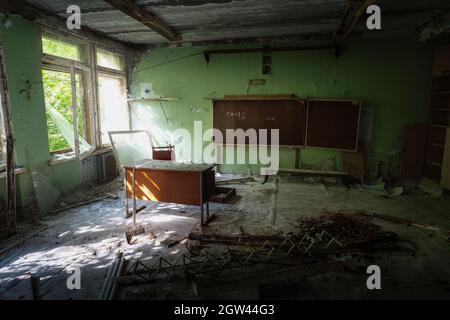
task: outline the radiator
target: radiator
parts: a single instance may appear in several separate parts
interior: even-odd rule
[[[112,152],[108,152],[103,154],[97,155],[97,180],[100,182],[108,182],[114,180],[119,174],[119,173],[116,161],[113,153]]]
[[[92,182],[97,180],[97,156],[93,155],[95,156],[90,156],[82,160],[80,164],[81,181],[84,183]]]
[[[83,183],[85,183],[97,181],[101,183],[105,183],[111,181],[118,176],[119,172],[116,163],[115,158],[112,152],[108,152],[97,155],[93,155],[86,158],[81,161],[81,179]]]

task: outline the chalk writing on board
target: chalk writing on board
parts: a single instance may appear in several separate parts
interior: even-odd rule
[[[276,120],[275,117],[271,116],[267,116],[269,117],[266,117],[266,121],[275,121]]]
[[[246,112],[242,112],[238,111],[239,112],[228,111],[226,114],[228,118],[235,118],[239,120],[245,120],[246,118]]]

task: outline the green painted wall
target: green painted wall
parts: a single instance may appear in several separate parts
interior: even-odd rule
[[[369,166],[369,172],[373,172],[378,162],[383,161],[385,170],[397,175],[399,171],[399,161],[403,140],[403,131],[406,124],[426,122],[428,93],[431,85],[431,68],[432,54],[431,45],[418,43],[416,35],[400,38],[355,40],[345,47],[340,58],[336,59],[333,52],[328,51],[278,52],[272,53],[272,75],[261,75],[261,53],[248,53],[211,56],[211,61],[207,64],[202,54],[203,48],[167,48],[154,50],[143,56],[130,75],[130,92],[133,97],[140,97],[141,83],[152,83],[155,94],[167,97],[180,97],[181,101],[163,102],[167,121],[158,102],[139,102],[132,105],[134,127],[149,129],[158,137],[162,137],[160,143],[177,142],[177,137],[162,133],[182,127],[192,130],[194,120],[203,121],[203,128],[212,127],[212,102],[206,98],[220,98],[227,95],[262,94],[294,94],[302,98],[362,99],[364,106],[375,108],[372,143],[366,147]],[[304,149],[301,156],[304,164],[316,164],[331,157],[335,157],[338,170],[341,165],[341,152],[328,150]],[[295,156],[293,150],[280,150],[280,167],[293,167]],[[256,172],[257,166],[223,166],[224,171],[241,172]],[[248,79],[266,78],[266,85],[248,87]]]
[[[26,220],[32,213],[26,208],[35,196],[35,190],[30,173],[34,170],[41,172],[47,181],[51,186],[64,192],[69,190],[80,184],[79,161],[74,161],[48,166],[47,162],[50,158],[48,143],[45,109],[41,72],[41,41],[40,28],[28,20],[15,16],[10,17],[12,24],[9,28],[5,28],[3,15],[0,15],[0,37],[4,52],[11,107],[12,121],[15,140],[16,165],[26,167],[28,172],[17,175],[18,192],[17,196],[20,218]],[[0,196],[4,197],[4,186],[0,190]],[[0,179],[0,183],[4,184],[4,179]],[[43,201],[50,200],[44,197]]]

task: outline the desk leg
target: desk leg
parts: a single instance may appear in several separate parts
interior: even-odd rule
[[[135,229],[136,225],[136,175],[136,171],[134,167],[133,168],[132,187],[132,191],[133,209],[133,226]]]
[[[200,173],[200,215],[200,233],[204,232],[203,231],[204,220],[203,213],[203,206],[204,184],[203,173]]]
[[[124,172],[124,180],[125,200],[125,212],[124,217],[127,218],[129,217],[129,211],[128,213],[129,203],[127,192],[127,186],[126,179],[127,169],[125,169]]]

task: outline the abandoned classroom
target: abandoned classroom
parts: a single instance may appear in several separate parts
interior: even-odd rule
[[[206,0],[184,1],[156,0],[20,0],[0,2],[1,139],[0,148],[0,300],[103,299],[408,299],[450,299],[450,17],[448,0],[304,0]],[[381,280],[367,281],[372,271],[381,272]]]

